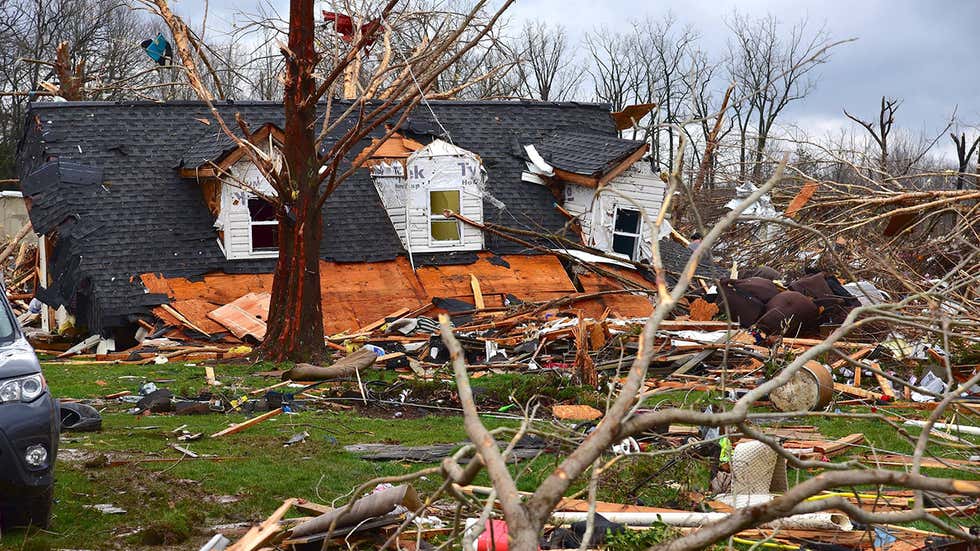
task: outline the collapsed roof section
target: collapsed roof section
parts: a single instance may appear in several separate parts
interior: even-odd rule
[[[545,176],[554,176],[561,180],[593,188],[600,187],[622,173],[636,162],[640,160],[649,148],[645,142],[577,131],[561,130],[549,134],[532,143],[524,145],[524,153],[531,164],[532,172]]]

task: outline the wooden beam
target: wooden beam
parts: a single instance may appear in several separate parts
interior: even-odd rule
[[[180,168],[180,177],[188,179],[197,179],[199,180],[216,178],[217,176],[216,172],[213,167],[198,167],[194,168]]]
[[[555,168],[554,169],[555,177],[560,180],[573,183],[594,189],[598,187],[599,183],[599,179],[595,177],[583,175]]]
[[[648,149],[648,144],[643,144],[642,146],[629,156],[614,167],[599,179],[598,185],[601,187],[605,185],[610,181],[625,171],[642,158],[646,153]]]
[[[276,409],[252,418],[241,423],[236,424],[211,435],[211,438],[214,438],[236,433],[276,416],[283,412],[282,407]]]

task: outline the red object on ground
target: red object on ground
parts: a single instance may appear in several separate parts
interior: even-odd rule
[[[484,530],[477,539],[477,551],[508,551],[508,528],[506,522],[502,520],[488,520]]]

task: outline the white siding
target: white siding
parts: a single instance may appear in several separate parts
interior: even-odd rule
[[[251,252],[250,219],[248,209],[248,198],[255,195],[234,182],[245,182],[249,187],[267,194],[274,195],[274,191],[257,170],[250,162],[242,162],[233,166],[229,171],[232,175],[228,182],[222,183],[220,211],[214,227],[224,232],[223,246],[227,259],[273,258],[279,256],[276,251]]]
[[[644,214],[641,230],[643,237],[640,247],[640,259],[649,259],[652,255],[652,248],[650,230],[660,210],[666,190],[666,185],[651,170],[647,161],[639,161],[607,184],[596,198],[595,190],[566,182],[565,195],[565,208],[579,219],[587,244],[604,251],[611,252],[615,211],[617,207],[639,210]]]
[[[413,252],[432,252],[462,250],[483,250],[483,235],[479,229],[461,223],[461,242],[439,242],[431,239],[429,225],[431,213],[429,207],[429,192],[441,190],[460,190],[460,215],[478,222],[483,222],[483,190],[486,176],[479,158],[472,153],[442,141],[437,140],[412,154],[406,164],[407,173],[406,218],[408,249]]]

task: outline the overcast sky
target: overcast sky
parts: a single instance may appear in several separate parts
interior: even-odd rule
[[[980,2],[973,0],[833,0],[813,1],[761,0],[518,0],[510,13],[514,24],[530,18],[564,25],[573,39],[578,41],[587,32],[603,25],[611,29],[627,28],[630,20],[673,13],[681,24],[691,24],[701,35],[701,47],[718,60],[724,55],[729,32],[724,23],[735,9],[749,16],[774,14],[786,29],[805,16],[813,27],[825,25],[834,40],[855,38],[859,40],[835,48],[829,62],[818,69],[819,84],[811,95],[787,111],[783,124],[798,124],[812,133],[832,131],[848,124],[841,113],[842,107],[864,118],[875,117],[882,94],[903,99],[896,124],[911,131],[939,132],[957,106],[957,119],[969,125],[980,125],[980,34],[975,30],[980,17]],[[255,0],[210,0],[211,19],[228,21],[236,10],[248,10]],[[179,11],[199,22],[203,2],[186,0],[177,4]],[[286,14],[289,0],[271,0]]]

